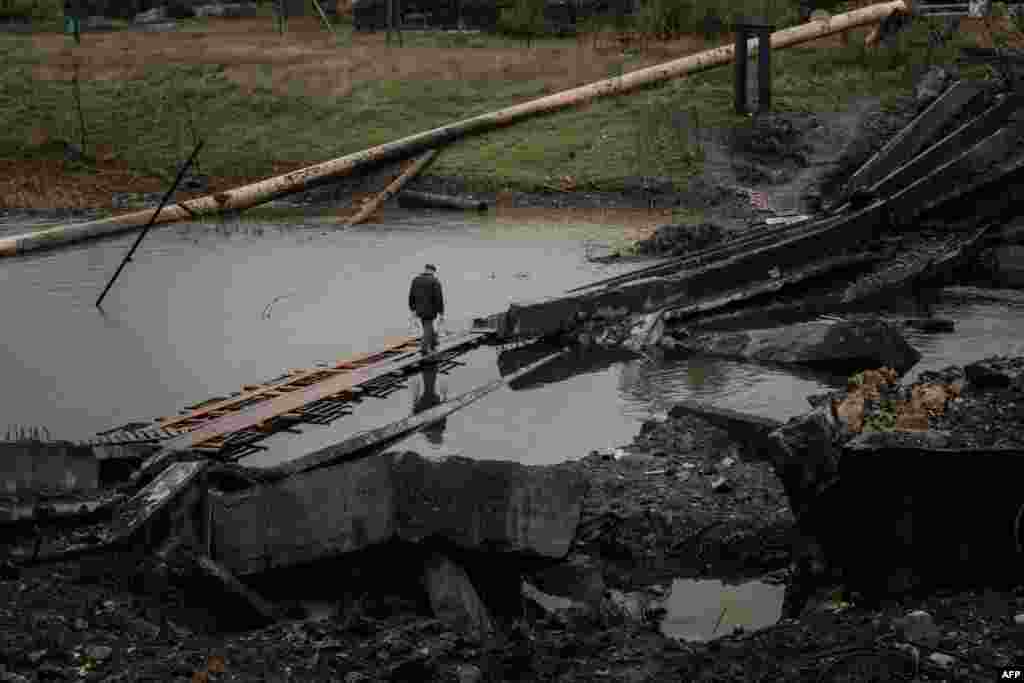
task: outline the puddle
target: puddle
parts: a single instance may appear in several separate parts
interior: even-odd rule
[[[702,580],[678,579],[673,582],[670,593],[664,604],[666,612],[661,624],[661,633],[668,637],[690,641],[703,642],[731,633],[737,628],[751,631],[775,624],[781,617],[785,586],[769,584],[761,581],[751,581],[733,585],[726,584],[719,580]]]

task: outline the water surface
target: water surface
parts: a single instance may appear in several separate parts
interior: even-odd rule
[[[591,264],[585,254],[595,242],[613,242],[623,234],[620,224],[544,222],[541,217],[388,212],[381,223],[341,232],[328,214],[167,226],[151,231],[98,312],[93,303],[134,239],[134,234],[1,262],[0,301],[6,313],[0,349],[2,428],[9,425],[46,426],[56,438],[85,439],[113,426],[171,415],[187,405],[323,361],[337,360],[377,348],[390,339],[411,333],[406,303],[409,280],[428,262],[437,263],[446,294],[450,331],[467,328],[472,318],[504,310],[510,303],[559,294],[572,287],[628,270],[631,266]],[[598,354],[559,361],[449,417],[443,425],[408,439],[404,446],[430,454],[453,454],[536,463],[556,462],[628,443],[646,418],[662,416],[678,399],[687,398],[784,420],[807,410],[806,396],[831,386],[829,377],[734,361],[695,359],[666,362],[644,357]],[[454,396],[500,376],[499,348],[483,347],[460,359],[466,364],[438,377],[415,376],[396,395],[357,406],[355,413],[325,427],[305,426],[303,435],[278,435],[266,441],[269,451],[247,459],[253,464],[272,464],[333,443],[350,434],[403,418],[433,400]],[[926,356],[914,371],[968,361],[992,353],[1020,353],[1024,336],[1024,312],[1004,304],[939,303],[935,313],[959,320],[954,335],[909,334]],[[22,220],[0,227],[0,234],[22,232],[30,225]]]
[[[775,624],[781,617],[785,586],[756,581],[752,581],[736,584],[728,584],[718,580],[708,580],[676,579],[672,584],[671,591],[664,605],[666,612],[661,624],[661,632],[668,637],[690,641],[703,642],[732,633],[737,628],[750,631]]]

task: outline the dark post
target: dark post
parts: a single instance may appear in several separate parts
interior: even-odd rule
[[[758,65],[756,74],[758,87],[758,113],[768,112],[770,105],[770,36],[775,27],[759,19],[746,19],[742,18],[733,25],[736,37],[735,52],[736,69],[735,74],[735,104],[736,112],[741,115],[747,113],[747,64],[748,56],[747,43],[750,38],[756,35],[758,39]]]
[[[159,205],[147,225],[143,229],[97,300],[95,306],[100,309],[103,300],[127,263],[131,261],[134,253],[157,217],[178,186],[188,169],[192,164],[204,144],[202,139],[196,146],[190,156],[181,167],[173,183],[163,197]]]
[[[735,34],[735,109],[737,114],[742,115],[747,113],[747,100],[746,96],[747,90],[746,84],[747,80],[747,61],[748,57],[747,46],[748,33],[745,23],[737,22],[733,27]]]

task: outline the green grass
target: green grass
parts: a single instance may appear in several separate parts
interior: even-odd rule
[[[169,178],[191,149],[190,112],[207,144],[200,160],[204,174],[270,176],[273,160],[315,163],[546,94],[540,81],[507,82],[496,79],[423,81],[385,80],[359,83],[350,95],[337,98],[308,97],[299,84],[284,95],[269,91],[268,80],[249,96],[216,67],[167,64],[148,69],[144,78],[131,82],[83,81],[82,92],[90,144],[103,143],[137,170]],[[431,168],[433,173],[463,177],[476,189],[534,189],[557,186],[569,175],[580,189],[615,190],[631,175],[665,176],[680,182],[701,171],[700,131],[673,124],[673,113],[685,110],[700,128],[746,126],[750,120],[733,114],[733,68],[725,66],[627,96],[595,101],[583,107],[536,119],[451,145]],[[884,99],[906,93],[914,70],[928,57],[916,44],[922,28],[906,34],[896,48],[866,53],[855,38],[847,49],[781,50],[773,54],[773,107],[779,111],[837,111],[855,97],[874,95]],[[0,157],[23,158],[38,152],[29,143],[31,130],[43,128],[53,138],[79,140],[70,82],[34,80],[31,67],[39,60],[27,38],[0,34],[0,111],[4,111],[5,125],[0,128]],[[435,45],[458,37],[423,33],[406,35],[406,45]],[[518,45],[518,41],[494,36],[465,36],[483,46]],[[635,68],[635,60],[624,56],[620,70]],[[572,46],[574,41],[548,39],[538,42]],[[349,27],[340,27],[341,41],[348,40]],[[948,57],[946,53],[931,55],[932,62]]]

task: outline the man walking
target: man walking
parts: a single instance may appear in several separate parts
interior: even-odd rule
[[[444,318],[444,304],[441,284],[435,275],[437,267],[432,264],[427,264],[423,272],[414,278],[411,285],[409,295],[409,307],[412,313],[419,318],[422,326],[421,353],[426,355],[436,350],[438,345],[434,322],[437,317]]]

